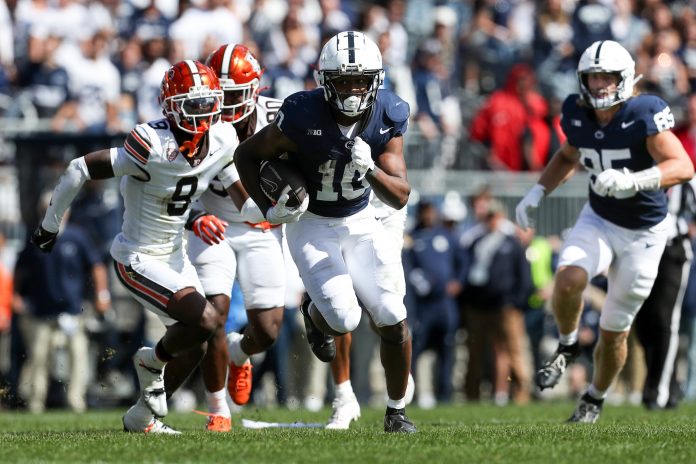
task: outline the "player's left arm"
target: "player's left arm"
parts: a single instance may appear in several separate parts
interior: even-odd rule
[[[647,137],[646,142],[647,150],[656,162],[656,167],[660,173],[660,188],[667,188],[677,184],[688,182],[694,175],[694,167],[682,144],[676,136],[670,130],[666,130]]]
[[[391,207],[397,209],[401,209],[406,205],[410,194],[410,187],[407,177],[407,172],[403,152],[403,136],[392,137],[387,143],[384,152],[375,159],[375,168],[367,172],[365,177],[370,184],[378,198]]]

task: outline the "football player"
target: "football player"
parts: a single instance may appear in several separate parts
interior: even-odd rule
[[[60,220],[82,185],[88,180],[120,177],[125,209],[122,230],[115,238],[111,248],[116,274],[125,287],[137,301],[158,315],[167,329],[154,348],[142,347],[133,357],[141,391],[140,398],[123,417],[124,430],[132,432],[179,434],[160,421],[168,413],[167,399],[199,362],[205,352],[206,342],[219,327],[219,319],[214,308],[205,299],[201,285],[184,247],[184,228],[191,206],[216,176],[227,189],[239,178],[232,164],[234,151],[238,144],[236,133],[231,123],[217,122],[221,108],[223,94],[217,76],[210,68],[196,61],[186,60],[175,64],[166,71],[161,85],[160,102],[165,118],[138,125],[128,135],[122,147],[100,150],[71,161],[54,192],[46,215],[32,237],[33,243],[48,253],[56,242]]]
[[[405,413],[405,396],[411,361],[411,342],[399,280],[401,261],[390,249],[388,236],[375,217],[375,210],[368,204],[371,190],[390,207],[400,209],[406,205],[410,191],[402,150],[409,113],[408,104],[388,90],[379,89],[384,77],[381,54],[376,44],[361,32],[347,31],[335,35],[323,46],[315,74],[319,89],[298,92],[286,98],[274,122],[245,141],[236,152],[235,158],[243,184],[271,223],[285,222],[288,245],[309,296],[301,305],[307,331],[307,338],[315,355],[327,363],[335,357],[335,343],[332,337],[350,332],[358,325],[362,312],[358,299],[363,303],[381,340],[381,358],[386,374],[388,401],[383,428],[389,432],[415,432],[416,428]],[[280,157],[284,152],[306,178],[310,208],[302,215],[291,215],[285,205],[272,205],[260,190],[258,172],[261,161]]]
[[[208,431],[230,431],[230,410],[226,401],[225,378],[232,401],[241,406],[249,401],[252,383],[250,355],[266,351],[275,342],[282,324],[285,288],[285,272],[281,242],[283,229],[277,225],[271,225],[261,217],[262,222],[250,222],[243,214],[246,202],[252,202],[238,180],[234,185],[244,195],[231,202],[226,189],[215,179],[201,197],[197,206],[204,210],[190,221],[196,237],[190,237],[188,252],[203,286],[206,297],[216,310],[221,322],[220,328],[209,341],[207,352],[202,362],[202,371],[209,408]],[[206,62],[218,76],[224,95],[221,118],[233,124],[241,142],[273,121],[283,101],[259,96],[260,81],[263,71],[257,59],[245,45],[229,44],[220,47],[209,56]],[[239,281],[247,310],[248,324],[243,334],[233,332],[228,335],[229,352],[224,330],[230,304],[230,294],[236,274]],[[219,243],[208,246],[221,228],[224,232]],[[217,217],[225,222],[220,228]]]
[[[577,70],[580,94],[569,95],[562,106],[562,127],[568,139],[555,154],[533,187],[516,207],[517,223],[525,229],[534,225],[530,214],[537,209],[542,199],[573,174],[579,162],[589,173],[589,200],[566,239],[560,254],[552,298],[553,311],[560,335],[558,349],[536,374],[536,383],[542,389],[556,386],[568,364],[579,354],[578,323],[582,307],[582,293],[589,280],[600,273],[608,272],[609,290],[601,315],[599,340],[595,350],[593,379],[588,389],[582,396],[568,422],[596,422],[608,389],[625,362],[627,350],[626,340],[635,315],[651,291],[667,237],[668,222],[665,189],[693,178],[694,169],[680,142],[670,130],[674,125],[674,118],[669,107],[661,98],[651,95],[634,95],[635,65],[631,55],[615,41],[597,41],[583,52]]]

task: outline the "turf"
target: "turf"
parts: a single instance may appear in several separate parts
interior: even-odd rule
[[[638,407],[622,406],[607,406],[599,423],[592,425],[562,424],[574,406],[570,403],[546,403],[520,407],[497,407],[490,405],[463,405],[425,410],[410,408],[409,414],[420,430],[416,435],[387,435],[382,430],[383,410],[363,408],[363,417],[348,431],[328,431],[310,428],[249,430],[241,427],[241,418],[273,422],[321,422],[329,416],[327,410],[316,413],[301,411],[249,409],[233,416],[233,432],[226,434],[215,434],[202,431],[205,419],[195,414],[171,414],[165,422],[185,433],[181,436],[151,436],[123,433],[120,428],[122,411],[94,411],[80,416],[62,412],[51,412],[36,416],[23,413],[0,412],[0,462],[116,462],[137,463],[143,462],[278,463],[478,463],[581,463],[585,464],[616,463],[696,463],[696,404],[686,404],[673,411],[648,412]]]

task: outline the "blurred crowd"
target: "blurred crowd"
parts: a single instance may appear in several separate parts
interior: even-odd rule
[[[617,39],[636,59],[640,90],[661,95],[670,105],[677,120],[677,133],[692,159],[696,159],[696,8],[688,1],[627,0],[367,1],[351,0],[129,0],[5,0],[0,3],[0,117],[21,119],[33,114],[53,133],[122,134],[138,123],[162,117],[158,98],[162,76],[171,63],[187,58],[204,59],[222,43],[245,43],[264,65],[263,94],[279,99],[314,85],[313,67],[325,38],[345,29],[360,29],[374,38],[383,53],[387,85],[411,105],[412,123],[408,131],[424,145],[424,158],[407,158],[407,166],[523,171],[540,170],[564,139],[559,123],[560,102],[577,88],[576,68],[579,54],[595,40]],[[555,347],[556,332],[547,306],[560,237],[542,237],[518,229],[507,217],[506,207],[486,188],[469,198],[454,191],[409,205],[410,223],[404,253],[409,318],[412,326],[417,403],[423,408],[459,400],[522,404],[542,396],[532,388],[532,373]],[[108,246],[120,225],[120,203],[113,185],[92,183],[73,207],[74,240],[50,256],[31,256],[31,249],[10,258],[0,237],[0,242],[0,365],[0,404],[40,412],[47,406],[68,406],[75,410],[131,402],[137,395],[137,383],[129,358],[138,347],[157,339],[158,324],[127,298],[111,275],[102,289],[99,275],[109,268]],[[298,311],[287,311],[283,332],[273,350],[253,362],[258,380],[270,371],[271,382],[255,381],[254,403],[318,408],[332,400],[326,368],[308,352]],[[380,401],[384,394],[376,341],[364,317],[353,350],[353,385],[361,402]],[[564,388],[554,390],[553,395],[576,395],[586,387],[606,284],[597,278],[587,295],[580,338],[586,362],[576,362]],[[678,375],[685,397],[696,400],[696,282],[689,285],[684,299]],[[625,378],[615,390],[617,401],[639,401],[646,370],[639,345],[633,342]],[[36,276],[63,268],[93,283],[75,285],[72,278],[49,286]],[[229,329],[245,324],[242,298],[234,291]],[[290,286],[286,307],[297,307],[302,288]],[[192,378],[186,390],[201,395],[200,379]]]
[[[560,102],[576,89],[576,66],[580,53],[595,40],[613,39],[623,44],[636,59],[641,90],[660,94],[671,106],[679,125],[687,122],[686,100],[696,87],[696,11],[689,1],[627,0],[507,0],[421,1],[387,0],[372,2],[356,0],[128,0],[11,0],[0,2],[0,92],[0,113],[6,117],[22,117],[31,114],[48,121],[49,130],[120,133],[129,131],[133,124],[158,118],[161,114],[157,101],[162,73],[173,63],[185,58],[204,59],[222,43],[245,43],[265,66],[264,94],[281,99],[300,89],[314,86],[312,69],[324,40],[340,30],[355,29],[367,32],[380,46],[387,74],[386,85],[412,105],[412,130],[432,146],[429,154],[448,166],[482,169],[540,170],[563,139],[558,120]]]

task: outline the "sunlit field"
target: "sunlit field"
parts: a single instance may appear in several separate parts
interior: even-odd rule
[[[504,463],[534,462],[539,463],[696,463],[696,404],[686,404],[673,411],[650,412],[635,406],[607,406],[598,424],[563,424],[574,408],[570,402],[538,403],[523,407],[483,405],[462,405],[425,410],[410,407],[409,414],[420,430],[413,436],[384,434],[382,426],[383,410],[363,408],[363,417],[348,431],[328,431],[318,428],[270,428],[258,430],[243,428],[242,419],[270,422],[311,424],[326,421],[330,411],[324,410],[316,413],[278,409],[247,409],[233,416],[232,433],[217,434],[204,431],[205,417],[192,413],[172,413],[165,422],[184,433],[180,437],[123,433],[121,423],[122,410],[95,411],[80,415],[63,412],[51,412],[41,415],[0,411],[0,462],[142,462],[279,463],[347,462],[356,463]]]

